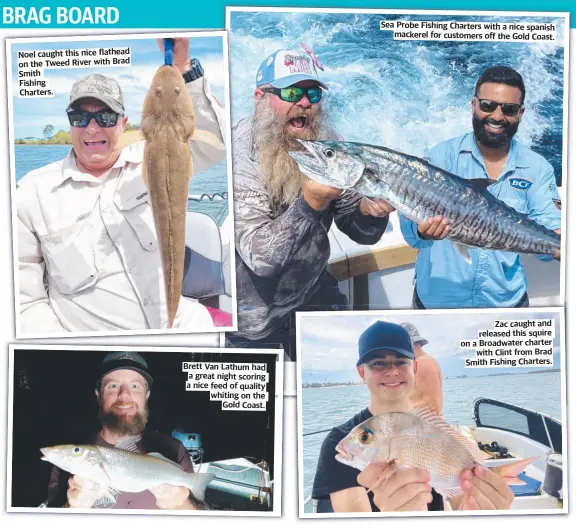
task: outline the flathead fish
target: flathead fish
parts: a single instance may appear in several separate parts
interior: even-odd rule
[[[52,447],[41,448],[42,460],[47,461],[72,474],[81,476],[96,483],[102,488],[107,490],[106,498],[113,502],[118,492],[141,492],[156,486],[164,484],[170,484],[187,488],[199,500],[204,500],[205,488],[216,476],[208,473],[189,473],[182,470],[180,466],[157,453],[141,454],[123,449],[106,447],[94,445],[61,445]]]
[[[414,467],[426,470],[431,474],[430,485],[440,494],[450,498],[461,493],[459,476],[462,471],[484,463],[484,455],[478,448],[477,443],[468,439],[450,426],[447,422],[428,408],[421,408],[408,412],[393,412],[376,415],[354,428],[336,447],[338,461],[362,471],[370,464],[386,464],[392,467],[384,474],[389,474],[397,469]],[[508,484],[525,484],[516,476],[537,457],[517,461],[490,469],[504,478]]]
[[[431,164],[425,160],[383,147],[348,142],[326,141],[299,141],[307,151],[290,152],[304,175],[321,184],[342,189],[351,189],[369,198],[378,198],[386,201],[408,218],[418,223],[439,215],[446,219],[451,228],[447,236],[459,253],[470,263],[469,247],[474,247],[515,252],[558,256],[560,251],[560,235],[546,228],[499,200],[486,189],[493,181],[489,179],[464,179]]]
[[[192,159],[189,143],[195,131],[195,115],[192,100],[186,89],[182,73],[174,66],[162,66],[157,71],[144,101],[141,123],[141,129],[146,143],[144,152],[143,177],[148,187],[155,225],[160,247],[168,313],[168,327],[172,327],[181,295],[185,253],[185,229],[189,184],[192,173]]]

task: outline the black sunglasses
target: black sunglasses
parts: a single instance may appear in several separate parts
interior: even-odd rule
[[[516,116],[523,104],[507,103],[500,103],[487,99],[481,99],[475,96],[479,103],[479,107],[482,112],[488,113],[492,113],[500,106],[503,114],[506,116]]]
[[[271,93],[279,96],[281,100],[288,102],[295,103],[299,102],[303,97],[305,93],[310,103],[316,103],[320,101],[322,97],[322,88],[319,86],[305,88],[294,86],[290,86],[285,88],[262,88],[263,92]]]
[[[104,128],[108,128],[116,126],[120,114],[108,109],[104,109],[96,112],[91,112],[79,110],[71,110],[67,112],[70,125],[74,127],[78,127],[82,128],[87,127],[92,119],[95,119],[98,125]]]

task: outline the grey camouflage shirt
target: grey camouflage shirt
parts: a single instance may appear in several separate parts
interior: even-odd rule
[[[302,306],[324,286],[338,286],[329,271],[328,262],[330,255],[328,232],[333,220],[341,231],[359,244],[374,244],[380,239],[387,226],[388,217],[378,218],[364,215],[359,211],[360,195],[348,190],[333,202],[326,211],[316,211],[300,196],[289,206],[273,201],[259,173],[258,154],[252,141],[252,116],[239,122],[232,130],[232,161],[233,169],[238,316],[238,334],[249,339],[258,340],[268,335],[277,327],[286,322],[288,315]],[[323,139],[337,139],[336,133]]]

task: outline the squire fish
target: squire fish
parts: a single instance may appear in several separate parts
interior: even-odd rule
[[[484,457],[476,443],[468,439],[454,429],[443,419],[426,407],[413,410],[409,412],[393,412],[376,415],[354,428],[336,447],[338,461],[362,471],[371,463],[387,464],[393,469],[385,471],[386,478],[397,469],[414,467],[427,470],[431,476],[430,485],[440,494],[447,497],[452,497],[462,493],[458,477],[462,471],[484,462]],[[504,478],[508,484],[525,484],[515,476],[537,458],[530,458],[517,461],[490,469]]]
[[[52,447],[41,448],[42,459],[49,462],[70,473],[89,479],[107,490],[104,500],[115,502],[118,492],[140,492],[164,484],[170,484],[187,488],[199,500],[203,501],[206,485],[214,479],[215,475],[211,474],[189,473],[182,470],[180,466],[157,453],[143,454],[120,448],[111,448],[94,445],[61,445]]]
[[[439,215],[446,219],[450,227],[447,237],[462,256],[470,263],[468,247],[557,256],[560,251],[560,235],[537,223],[499,200],[486,189],[493,181],[489,179],[464,179],[433,165],[422,159],[382,147],[348,142],[326,141],[300,141],[307,151],[290,152],[304,175],[321,184],[342,189],[351,189],[369,198],[378,198],[386,201],[408,218],[418,223]]]

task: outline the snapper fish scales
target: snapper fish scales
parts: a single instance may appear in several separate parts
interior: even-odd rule
[[[106,447],[94,445],[59,445],[51,447],[41,448],[42,459],[49,462],[74,475],[78,475],[94,482],[107,491],[104,500],[114,503],[119,492],[141,492],[163,484],[170,484],[187,488],[200,501],[204,500],[206,486],[216,477],[212,473],[189,473],[185,471],[176,463],[171,461],[159,453],[141,454],[127,449]]]
[[[524,253],[560,256],[561,236],[554,231],[548,229],[502,202],[489,192],[487,187],[495,181],[488,179],[464,179],[429,163],[425,160],[383,147],[349,142],[329,141],[299,141],[306,150],[288,153],[295,159],[304,175],[321,184],[341,189],[351,189],[368,198],[378,198],[388,202],[409,219],[419,224],[430,218],[440,215],[446,219],[451,228],[447,236],[457,251],[467,262],[471,262],[468,248],[473,247]]]
[[[143,139],[145,140],[143,167],[143,178],[148,189],[161,256],[168,316],[168,328],[172,327],[179,303],[181,294],[185,255],[185,231],[189,184],[193,171],[190,140],[199,140],[217,149],[221,149],[220,143],[216,136],[209,132],[196,129],[195,113],[192,99],[186,88],[182,74],[175,66],[160,66],[153,78],[151,86],[145,97],[140,126],[142,131],[125,133],[120,141],[119,149]]]
[[[454,429],[443,419],[426,406],[407,412],[393,412],[376,415],[354,428],[336,447],[338,461],[362,471],[370,464],[387,464],[392,467],[384,473],[387,479],[396,469],[419,468],[429,471],[431,477],[430,485],[440,494],[450,498],[462,493],[459,480],[459,476],[462,471],[484,463],[484,455],[475,442],[470,440]],[[516,476],[537,457],[517,461],[490,469],[504,478],[508,484],[525,484]]]

